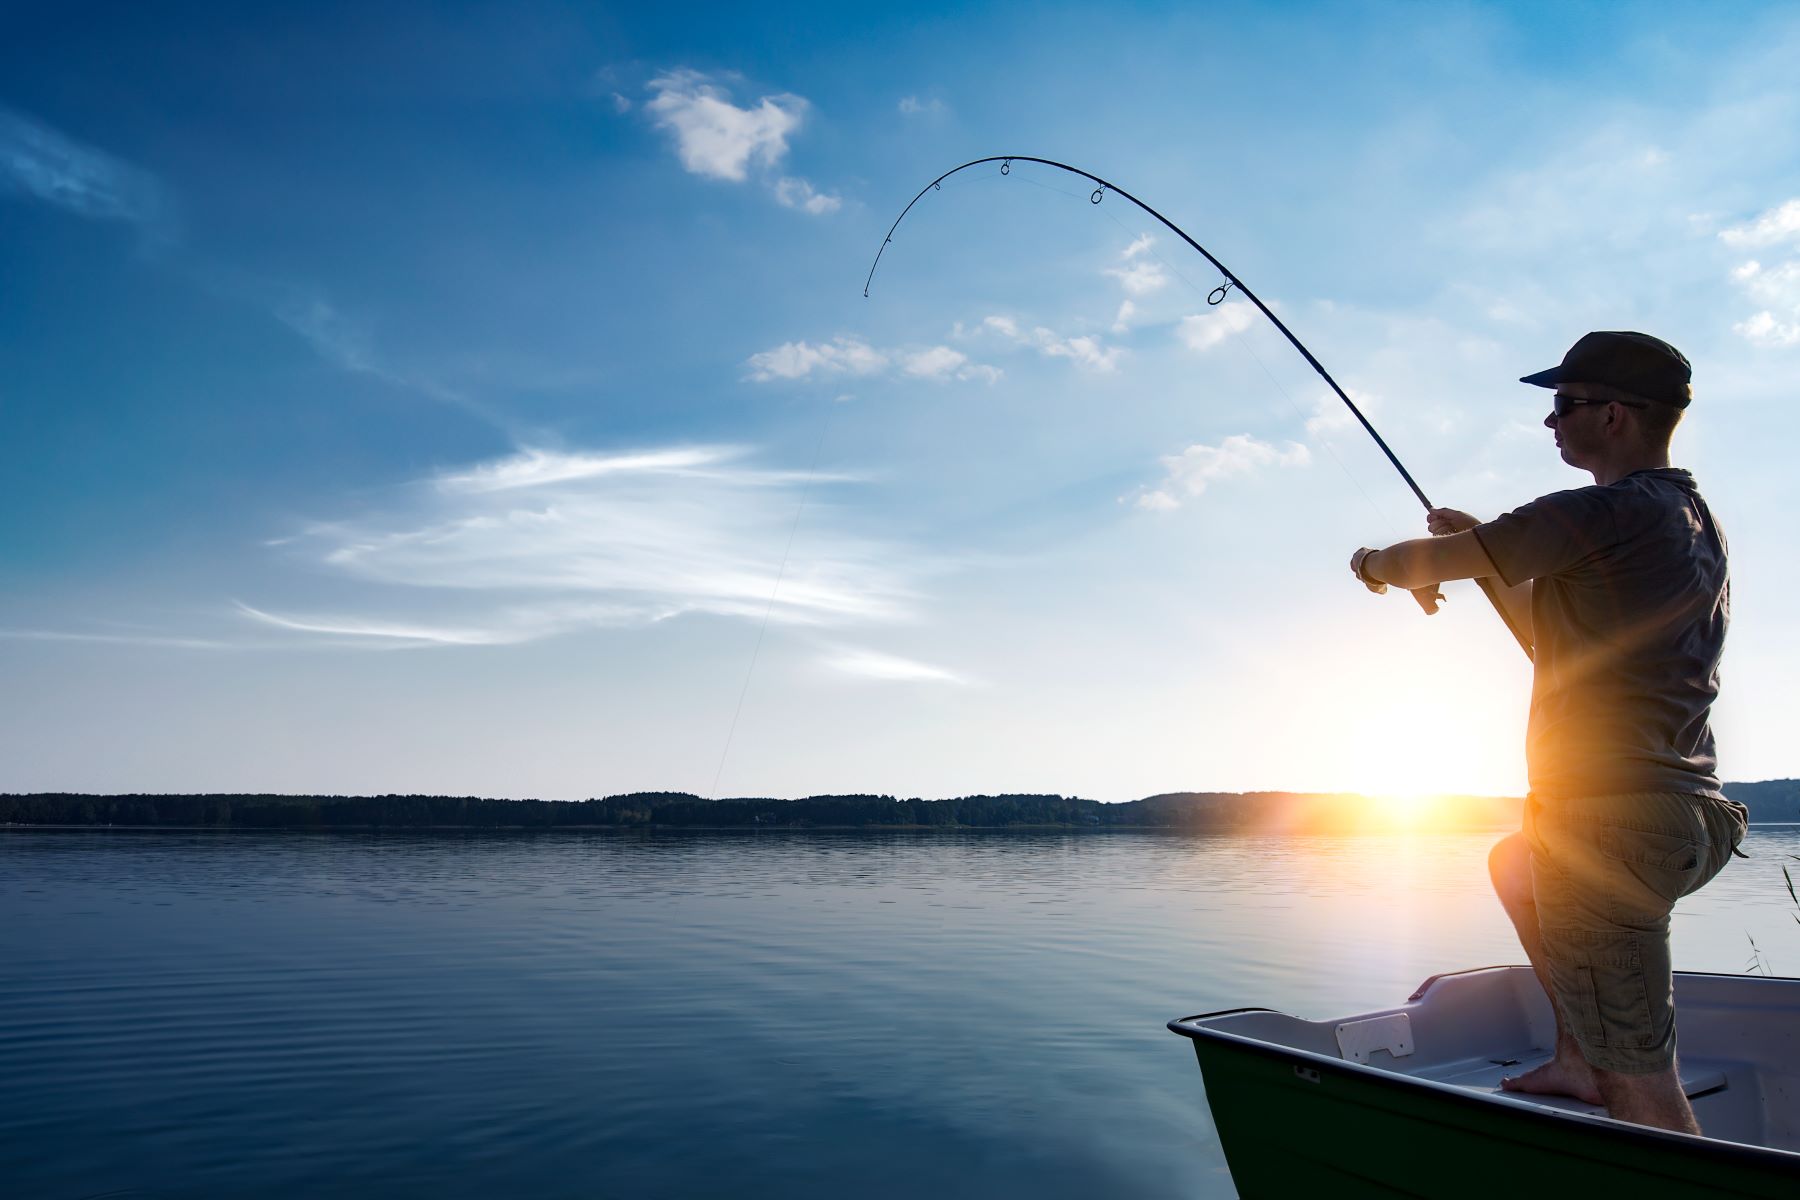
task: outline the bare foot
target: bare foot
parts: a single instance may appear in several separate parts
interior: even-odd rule
[[[1503,1077],[1500,1084],[1502,1091],[1533,1094],[1570,1096],[1596,1106],[1603,1103],[1592,1069],[1585,1061],[1577,1058],[1572,1061],[1562,1055],[1520,1076]]]

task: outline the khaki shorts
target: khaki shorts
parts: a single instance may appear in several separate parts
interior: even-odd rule
[[[1678,793],[1636,793],[1526,802],[1524,834],[1532,853],[1532,878],[1541,934],[1556,1003],[1589,1064],[1628,1075],[1656,1072],[1673,1064],[1676,1040],[1668,921],[1675,901],[1699,889],[1723,868],[1746,832],[1746,809],[1734,802]]]

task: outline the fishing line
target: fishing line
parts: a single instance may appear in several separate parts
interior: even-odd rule
[[[1399,526],[1372,497],[1339,456],[1329,436],[1319,431],[1314,437],[1375,515],[1397,537],[1401,536]],[[1303,428],[1309,419],[1289,392],[1245,338],[1242,332],[1228,328],[1233,343],[1253,360],[1286,401]],[[1190,279],[1164,255],[1152,248],[1147,251],[1197,296],[1205,296],[1208,292]],[[1020,174],[1017,181],[1075,200],[1085,199],[1077,193],[1027,178]],[[1136,238],[1131,229],[1101,205],[1100,212],[1129,237]],[[1005,177],[1000,171],[975,174],[973,182],[989,182]]]
[[[875,273],[900,224],[926,193],[940,189],[943,181],[964,170],[994,162],[1000,163],[999,175],[1010,176],[1015,163],[1036,163],[1081,177],[1096,185],[1089,196],[1089,204],[1100,205],[1110,192],[1137,206],[1181,239],[1219,271],[1225,280],[1206,295],[1209,304],[1216,306],[1224,302],[1235,289],[1267,318],[1333,391],[1389,461],[1427,511],[1435,506],[1361,410],[1319,361],[1278,316],[1244,282],[1186,232],[1162,214],[1127,191],[1090,172],[1053,160],[1032,156],[988,156],[967,162],[943,173],[919,191],[895,219],[877,251],[865,281],[864,296],[868,297]],[[1532,654],[1530,642],[1511,619],[1489,580],[1481,577],[1475,580],[1529,659]]]
[[[1399,526],[1371,496],[1337,453],[1330,437],[1322,431],[1309,431],[1376,516],[1396,536],[1400,535]],[[1308,425],[1309,418],[1240,330],[1231,329],[1228,323],[1227,330],[1234,344],[1254,362],[1286,401],[1303,428]],[[1145,250],[1197,296],[1203,296],[1207,293],[1191,280],[1159,251],[1150,246]],[[1137,235],[1113,214],[1101,208],[1102,213],[1128,237],[1135,239]]]
[[[709,795],[716,799],[720,780],[735,733],[780,587],[783,581],[800,521],[809,501],[822,455],[822,449],[838,403],[834,400],[832,407],[827,408],[810,466],[808,470],[777,573],[758,631],[757,637],[736,704]]]

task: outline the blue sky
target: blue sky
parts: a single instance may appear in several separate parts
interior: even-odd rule
[[[0,16],[0,474],[0,790],[438,792],[575,797],[654,787],[718,794],[1065,792],[1112,800],[1183,788],[1521,789],[1527,666],[1471,585],[1428,622],[1404,599],[1368,597],[1344,572],[1349,550],[1420,532],[1417,503],[1296,355],[1241,303],[1205,304],[1217,275],[1137,211],[1044,168],[964,172],[912,211],[864,300],[863,275],[893,216],[923,183],[964,159],[1015,152],[1077,163],[1161,207],[1269,300],[1355,396],[1434,499],[1488,516],[1584,479],[1560,464],[1542,427],[1544,393],[1515,383],[1592,327],[1646,329],[1694,360],[1697,401],[1676,441],[1733,540],[1736,614],[1717,726],[1728,779],[1796,774],[1784,707],[1800,662],[1792,522],[1800,349],[1800,16],[1780,6],[1539,5],[990,6],[861,12],[850,6],[310,6],[301,10],[11,4]]]

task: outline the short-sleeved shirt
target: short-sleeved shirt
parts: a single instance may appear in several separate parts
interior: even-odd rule
[[[1544,798],[1666,791],[1721,797],[1714,738],[1709,723],[1729,617],[1727,543],[1687,470],[1651,468],[1614,482],[1550,494],[1476,528],[1475,534],[1507,586],[1531,580],[1535,678],[1526,741],[1532,794]]]

